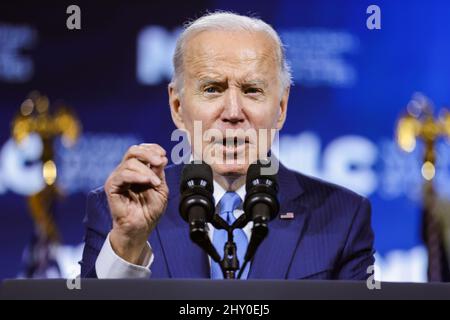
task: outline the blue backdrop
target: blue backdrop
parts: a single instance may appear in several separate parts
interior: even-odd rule
[[[10,123],[26,96],[36,89],[48,95],[51,101],[62,100],[75,110],[83,125],[83,135],[73,148],[65,149],[61,143],[56,143],[59,184],[67,196],[56,207],[57,222],[63,238],[62,245],[56,249],[65,276],[78,271],[75,263],[80,256],[83,230],[82,222],[86,193],[103,182],[129,145],[142,142],[156,142],[168,149],[172,146],[170,135],[174,128],[169,115],[166,86],[171,75],[171,57],[177,35],[183,22],[199,16],[207,10],[221,9],[258,16],[274,26],[286,44],[295,84],[291,91],[287,123],[280,137],[280,158],[290,167],[348,187],[369,197],[373,206],[373,224],[376,235],[377,262],[383,279],[420,281],[425,279],[426,255],[420,239],[420,196],[422,180],[420,173],[420,148],[411,154],[405,154],[397,148],[393,139],[396,122],[415,92],[422,92],[433,100],[438,108],[450,104],[450,3],[446,1],[285,1],[216,1],[190,2],[77,2],[81,9],[82,30],[67,30],[66,25],[68,2],[13,2],[0,5],[0,278],[17,277],[22,270],[22,252],[30,240],[33,226],[25,201],[26,196],[39,190],[41,185],[39,156],[41,147],[38,139],[30,139],[20,147],[10,141]],[[443,196],[450,197],[450,147],[444,142],[439,145],[438,171],[435,183]],[[368,30],[366,8],[373,3],[381,8],[381,30]]]

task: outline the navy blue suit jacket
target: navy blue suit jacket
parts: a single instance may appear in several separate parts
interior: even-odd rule
[[[368,279],[367,268],[374,263],[373,234],[371,226],[371,212],[369,200],[341,187],[318,180],[287,169],[280,164],[279,176],[279,187],[280,213],[293,212],[295,217],[290,220],[276,218],[269,223],[270,233],[259,248],[251,264],[248,279],[350,279],[361,280]],[[178,165],[166,168],[166,177],[170,192],[166,211],[149,239],[155,258],[151,268],[152,273],[151,278],[210,278],[210,271],[208,257],[201,249],[190,241],[187,223],[181,219],[178,211],[179,199],[179,184],[182,166]],[[98,189],[88,195],[87,206],[85,244],[81,266],[81,277],[96,277],[95,262],[108,233],[113,226],[104,189]]]

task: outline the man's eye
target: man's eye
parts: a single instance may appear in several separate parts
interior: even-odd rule
[[[257,94],[261,92],[262,91],[258,88],[249,87],[251,88],[246,88],[244,91],[245,94]]]
[[[210,93],[210,94],[219,92],[219,90],[215,87],[208,87],[204,89],[205,94],[206,93]]]

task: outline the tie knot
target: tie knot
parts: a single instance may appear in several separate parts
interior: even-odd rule
[[[230,222],[229,220],[235,220],[231,216],[233,212],[240,204],[242,200],[241,199],[239,195],[235,192],[226,192],[221,199],[219,203],[220,212],[220,216],[224,219]]]

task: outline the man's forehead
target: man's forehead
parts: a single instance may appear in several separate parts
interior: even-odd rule
[[[201,33],[189,41],[185,51],[184,68],[198,77],[205,73],[212,75],[223,72],[219,69],[229,68],[234,69],[238,68],[244,72],[248,72],[252,69],[258,68],[264,72],[268,72],[272,68],[276,67],[278,59],[274,45],[267,36],[260,33],[249,33],[237,34],[233,32],[217,32],[210,31]]]

